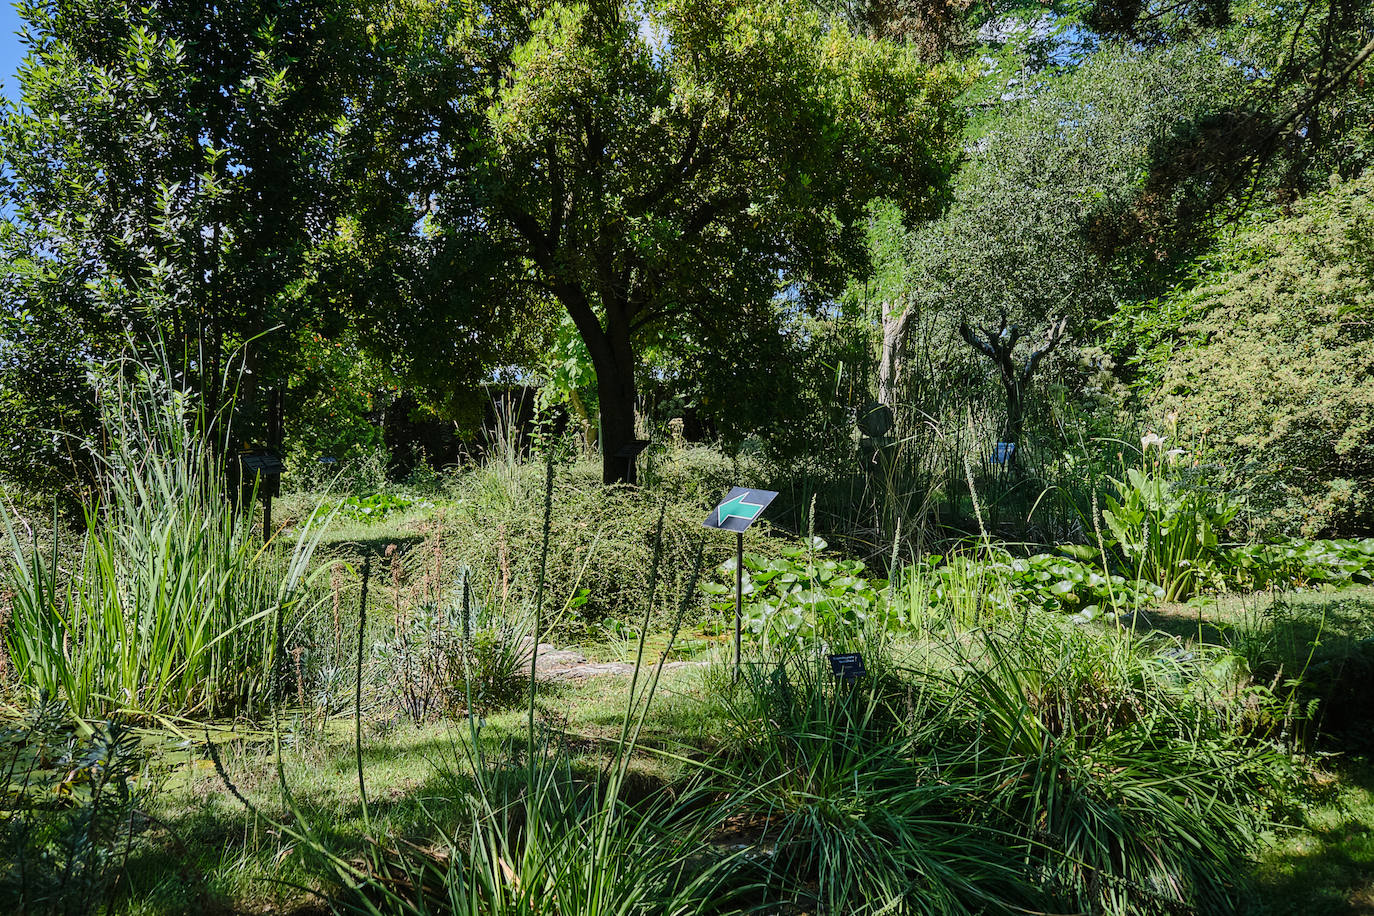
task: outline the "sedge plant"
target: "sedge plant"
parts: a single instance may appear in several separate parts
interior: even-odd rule
[[[296,606],[324,521],[314,515],[302,527],[289,550],[263,543],[253,528],[252,512],[235,507],[223,469],[226,449],[212,430],[225,428],[218,412],[175,384],[176,374],[164,352],[160,362],[125,362],[98,384],[104,435],[81,442],[94,464],[94,483],[85,500],[74,569],[60,563],[57,539],[45,547],[23,536],[24,524],[7,506],[0,509],[9,555],[5,575],[12,598],[6,645],[20,684],[60,699],[80,718],[120,713],[172,723],[177,718],[247,713],[265,709],[272,682],[278,618]]]

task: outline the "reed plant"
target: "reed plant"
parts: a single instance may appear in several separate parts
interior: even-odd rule
[[[177,375],[164,355],[162,362],[121,364],[99,384],[98,395],[104,421],[102,438],[81,443],[95,466],[95,482],[85,501],[75,568],[60,564],[56,524],[51,546],[27,538],[24,521],[6,507],[0,507],[9,555],[5,575],[12,598],[5,643],[20,684],[62,699],[78,718],[116,713],[163,719],[253,712],[265,708],[272,690],[276,650],[288,616],[295,610],[323,521],[314,515],[300,528],[290,549],[263,541],[254,529],[251,508],[236,507],[226,479],[225,411],[216,411],[176,385]]]

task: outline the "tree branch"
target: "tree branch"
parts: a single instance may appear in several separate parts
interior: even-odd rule
[[[631,200],[627,206],[627,211],[632,215],[642,215],[665,198],[671,190],[682,185],[712,159],[709,150],[700,160],[695,158],[702,128],[702,119],[698,118],[692,122],[687,142],[682,153],[672,167],[651,190]]]
[[[1020,380],[1023,385],[1029,382],[1042,359],[1055,349],[1063,337],[1067,324],[1067,318],[1062,318],[1052,323],[1046,334],[1046,343],[1038,349],[1032,351],[1023,368]]]

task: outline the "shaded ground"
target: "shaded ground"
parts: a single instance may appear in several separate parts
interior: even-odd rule
[[[176,761],[153,813],[160,825],[131,865],[123,911],[136,914],[288,912],[302,916],[323,911],[312,890],[327,872],[290,836],[275,830],[268,820],[308,824],[344,848],[357,848],[368,834],[413,837],[429,823],[459,825],[464,817],[455,783],[470,735],[467,721],[415,725],[393,718],[364,720],[362,765],[370,799],[371,826],[365,823],[359,799],[351,720],[344,716],[328,722],[286,716],[281,732],[285,781],[298,807],[295,813],[283,809],[271,738],[260,734],[220,744],[224,769],[235,785],[259,810],[255,815],[231,797],[213,764],[200,752]],[[1326,748],[1325,774],[1291,828],[1275,832],[1256,857],[1262,907],[1254,916],[1374,916],[1374,759]],[[1277,659],[1295,675],[1302,665],[1343,658],[1374,630],[1374,588],[1338,592],[1248,597],[1151,611],[1149,625],[1188,642],[1199,640],[1225,646],[1257,660]],[[636,644],[631,640],[547,651],[537,713],[541,734],[576,754],[588,772],[596,772],[621,730],[629,682],[627,674]],[[723,673],[701,659],[728,655],[711,635],[698,633],[691,663],[669,663],[647,722],[635,776],[649,786],[679,778],[682,758],[708,755],[720,739],[719,724],[704,718],[702,701],[710,678]],[[481,724],[481,743],[494,758],[520,759],[528,750],[526,711],[522,708],[490,717]],[[667,642],[654,635],[645,656],[656,660]],[[1347,690],[1339,677],[1324,688]]]
[[[1368,756],[1374,745],[1374,587],[1361,587],[1332,591],[1321,590],[1248,595],[1167,606],[1149,612],[1149,626],[1186,640],[1224,646],[1249,660],[1254,678],[1281,693],[1289,689],[1299,705],[1315,704],[1314,727],[1304,736],[1315,750],[1324,771],[1296,825],[1271,836],[1272,845],[1259,853],[1258,877],[1266,916],[1374,916],[1374,758]]]
[[[1318,916],[1374,916],[1374,761],[1364,758],[1343,761],[1332,766],[1331,777],[1304,816],[1299,830],[1274,836],[1274,845],[1260,856],[1259,880],[1267,903],[1266,913]]]

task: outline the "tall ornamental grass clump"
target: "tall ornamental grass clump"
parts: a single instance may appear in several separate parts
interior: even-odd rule
[[[987,828],[1000,831],[1057,911],[1115,914],[1235,913],[1247,907],[1248,858],[1278,811],[1287,804],[1296,772],[1279,744],[1265,735],[1275,727],[1280,705],[1264,687],[1249,684],[1243,663],[1225,653],[1183,648],[1166,637],[1129,641],[1050,618],[1032,617],[1019,632],[990,632],[966,646],[951,643],[951,667],[932,692],[945,716],[936,745],[952,763],[945,778],[981,787],[977,795]]]
[[[734,684],[717,672],[711,700],[727,734],[711,770],[735,781],[738,811],[762,830],[756,846],[769,852],[768,900],[809,912],[879,914],[1099,913],[1114,916],[1242,913],[1252,900],[1246,874],[1261,832],[1288,802],[1296,773],[1277,743],[1264,737],[1274,726],[1275,698],[1246,680],[1242,663],[1224,654],[1185,649],[1170,639],[1127,640],[1046,615],[1031,615],[1016,629],[950,633],[929,641],[902,660],[872,637],[863,643],[868,676],[848,683],[833,679],[823,657],[773,654]]]
[[[84,504],[78,561],[69,569],[59,564],[58,532],[47,546],[26,535],[26,524],[6,507],[0,509],[10,552],[5,573],[13,604],[4,640],[20,684],[65,701],[76,716],[88,717],[120,712],[149,717],[217,715],[251,711],[266,702],[271,686],[277,614],[292,607],[320,527],[307,523],[289,555],[262,543],[252,528],[252,512],[233,508],[224,471],[225,452],[213,435],[213,415],[170,381],[176,377],[165,359],[161,363],[125,366],[98,386],[104,436],[81,443],[93,461],[95,481]]]

